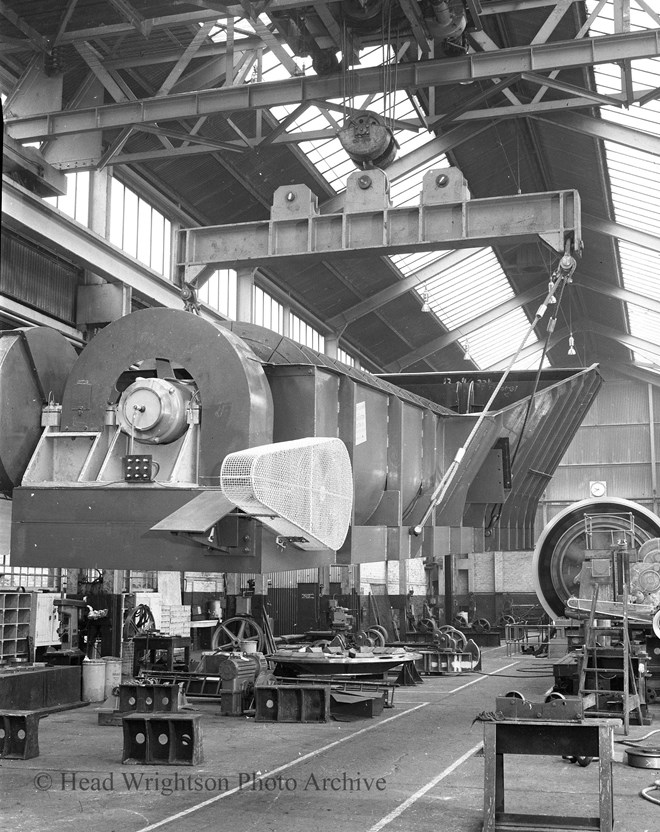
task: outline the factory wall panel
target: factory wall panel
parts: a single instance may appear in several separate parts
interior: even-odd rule
[[[649,460],[650,442],[648,415],[646,423],[622,425],[605,424],[585,427],[581,427],[578,432],[580,438],[579,442],[574,441],[563,458],[561,465],[584,464],[598,464],[640,462],[647,464]]]
[[[608,495],[635,499],[652,498],[651,468],[648,462],[633,464],[592,465],[560,467],[554,477],[552,485],[552,500],[569,503],[590,497],[590,482],[601,481],[606,482]],[[551,491],[547,489],[546,496]]]
[[[479,592],[483,593],[490,592],[495,592],[494,558],[496,553],[492,552],[478,553],[474,556],[472,565],[473,573],[472,583],[475,592]]]
[[[523,551],[496,553],[502,555],[503,569],[502,581],[503,579],[502,591],[514,593],[523,593],[534,592],[534,579],[532,569],[532,553]]]
[[[660,472],[657,456],[660,445],[660,391],[644,383],[632,381],[605,381],[583,424],[560,463],[539,504],[536,517],[535,530],[537,538],[547,523],[565,507],[580,500],[591,498],[590,483],[603,481],[606,485],[606,496],[631,499],[658,513],[657,483]]]
[[[525,551],[479,553],[475,554],[471,566],[471,578],[472,590],[477,593],[523,593],[534,592],[534,583],[532,569],[532,552]]]
[[[605,381],[596,399],[585,418],[582,427],[586,427],[594,425],[624,425],[648,422],[648,395],[647,386],[641,382],[625,381]],[[576,445],[577,437],[572,444]]]
[[[26,241],[8,232],[3,231],[0,249],[0,293],[39,309],[47,310],[48,314],[69,324],[75,324],[77,288],[82,279],[82,270],[78,269],[46,252],[31,245]]]
[[[291,587],[270,587],[266,601],[268,614],[273,620],[273,629],[275,635],[279,635],[296,632],[297,608],[298,589]]]

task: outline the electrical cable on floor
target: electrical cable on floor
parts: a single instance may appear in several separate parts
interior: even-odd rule
[[[660,790],[660,780],[656,780],[652,785],[643,789],[639,792],[639,796],[655,804],[660,805],[660,799],[652,796],[648,793],[654,790]]]
[[[633,740],[615,740],[616,743],[634,746],[641,742],[658,733],[660,733],[660,729],[655,729],[640,737]]]

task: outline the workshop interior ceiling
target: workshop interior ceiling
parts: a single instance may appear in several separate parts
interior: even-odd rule
[[[62,78],[62,109],[110,117],[99,133],[85,121],[79,133],[58,132],[63,122],[53,122],[41,150],[60,169],[112,167],[113,175],[130,183],[138,177],[178,207],[192,227],[267,220],[276,188],[302,182],[316,194],[321,212],[340,212],[347,175],[356,169],[336,136],[347,115],[359,108],[380,114],[392,127],[399,151],[387,170],[393,206],[418,203],[425,171],[451,165],[460,168],[473,199],[575,189],[581,197],[584,251],[558,305],[554,332],[547,333],[548,313],[521,346],[561,256],[542,242],[493,241],[492,247],[378,256],[368,253],[261,272],[264,288],[304,309],[324,335],[339,334],[339,345],[375,372],[498,370],[515,360],[515,368],[600,366],[604,374],[625,375],[655,383],[660,379],[660,163],[660,14],[652,0],[355,0],[319,2],[150,2],[146,0],[4,0],[0,6],[0,77],[7,134],[26,144],[44,141],[38,130],[29,136],[30,116],[17,105],[35,67]],[[96,157],[64,163],[61,149],[91,136],[101,137]],[[200,107],[194,91],[218,91],[211,107]],[[145,103],[138,116],[114,117],[133,101]]]

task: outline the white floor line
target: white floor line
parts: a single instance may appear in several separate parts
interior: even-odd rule
[[[467,683],[451,690],[447,692],[444,695],[455,693],[469,686],[477,683],[514,666],[521,661],[515,661],[511,663],[495,670],[487,674],[481,675]]]
[[[481,742],[466,752],[438,775],[412,795],[369,829],[367,832],[378,832],[398,817],[420,798],[482,748],[484,742]],[[490,677],[519,663],[518,660],[494,671],[488,676],[481,676],[457,688],[448,691],[446,695],[457,692],[471,685]]]
[[[428,702],[423,702],[402,712],[387,718],[323,746],[276,768],[261,774],[256,778],[256,782],[270,777],[310,759],[326,751],[365,733],[378,728],[392,721],[407,715],[428,705]],[[247,788],[252,786],[252,779],[250,782],[229,790],[150,825],[137,830],[137,832],[150,832],[189,815]]]
[[[440,691],[437,700],[433,700],[431,704],[440,700],[471,685],[475,684],[486,679],[495,674],[514,666],[521,661],[515,661],[496,670],[491,672],[490,674],[481,675],[474,679],[456,688],[446,691]],[[398,699],[398,704],[412,704],[412,700],[404,700]]]
[[[480,742],[464,754],[432,780],[412,795],[368,830],[368,832],[378,832],[398,817],[420,798],[482,748],[484,742]]]

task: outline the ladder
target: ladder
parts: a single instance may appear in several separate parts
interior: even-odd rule
[[[595,584],[590,612],[585,629],[585,641],[577,693],[582,697],[595,695],[595,709],[589,709],[588,717],[612,717],[613,711],[600,709],[601,698],[607,697],[611,700],[620,700],[625,734],[629,733],[631,711],[636,711],[640,726],[643,722],[641,698],[637,689],[634,670],[632,662],[627,610],[628,604],[628,592],[625,584],[623,594],[623,619],[621,628],[597,626],[595,620],[599,586]],[[621,631],[622,647],[604,647],[597,644],[598,632],[613,635]],[[622,690],[613,690],[608,687],[601,687],[601,681],[606,677],[615,678],[622,677]]]

